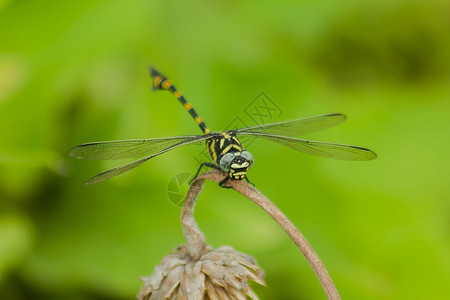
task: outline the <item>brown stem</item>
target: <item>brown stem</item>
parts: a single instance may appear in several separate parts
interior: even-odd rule
[[[181,221],[184,235],[186,239],[186,245],[188,252],[190,256],[193,260],[198,260],[205,251],[206,249],[206,242],[205,238],[203,234],[199,228],[196,223],[193,215],[196,201],[203,187],[205,178],[199,175],[191,184],[185,200],[181,214]]]
[[[316,253],[306,239],[289,219],[266,197],[254,187],[243,181],[229,180],[226,185],[231,187],[254,202],[269,214],[287,233],[301,251],[314,271],[322,286],[328,298],[334,300],[341,299],[335,286],[325,267]],[[193,212],[196,200],[206,179],[219,182],[224,178],[224,174],[216,170],[212,170],[197,177],[192,183],[188,192],[183,209],[181,219],[183,227],[183,231],[186,237],[188,251],[192,257],[199,257],[205,250],[206,245],[204,236],[197,226],[193,217]]]

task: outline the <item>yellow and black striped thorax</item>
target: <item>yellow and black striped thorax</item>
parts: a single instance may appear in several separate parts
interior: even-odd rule
[[[212,138],[208,139],[206,143],[209,154],[213,161],[219,165],[221,159],[224,155],[228,153],[232,153],[241,152],[245,150],[236,136],[236,133],[232,131],[227,131],[229,132],[224,132],[214,133]]]
[[[173,93],[173,94],[179,101],[189,113],[193,118],[204,134],[207,134],[211,132],[207,127],[203,121],[198,115],[190,103],[189,104],[183,95],[179,90],[178,92],[177,88],[172,84],[172,82],[157,71],[152,68],[150,70],[153,81],[153,90],[160,89],[167,90]]]

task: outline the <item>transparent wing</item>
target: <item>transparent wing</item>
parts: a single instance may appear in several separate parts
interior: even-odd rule
[[[132,158],[138,158],[154,154],[164,149],[181,143],[182,145],[195,143],[209,138],[209,135],[201,135],[197,136],[185,136],[161,138],[134,140],[112,141],[88,143],[77,146],[71,149],[68,154],[70,156],[78,159],[95,160],[112,160]]]
[[[250,135],[267,139],[287,146],[298,151],[309,154],[322,157],[346,160],[354,160],[358,161],[371,160],[375,159],[377,156],[374,152],[368,149],[356,146],[347,145],[323,142],[313,141],[295,138],[272,135],[261,133],[241,133],[246,135]]]
[[[92,143],[96,146],[101,145],[105,148],[100,148],[99,154],[93,150],[88,150],[77,156],[73,155],[78,152],[76,150],[72,156],[83,159],[93,159],[85,157],[97,157],[94,159],[116,159],[116,157],[124,158],[137,157],[134,155],[141,155],[144,153],[153,153],[148,156],[103,172],[95,176],[86,182],[86,184],[94,184],[111,178],[126,172],[136,167],[154,157],[176,148],[186,145],[197,143],[203,140],[205,140],[211,137],[211,135],[205,135],[201,136],[193,136],[185,137],[180,141],[175,138],[169,138],[172,142],[164,145],[167,147],[161,150],[161,145],[153,147],[148,146],[150,141],[159,141],[163,139],[142,140],[146,146],[145,150],[143,149],[136,150],[136,145],[132,142],[140,142],[135,140],[129,141],[108,142]],[[128,149],[125,151],[112,151],[113,157],[105,155],[109,153],[101,150],[105,149],[109,149],[109,151],[115,150],[119,147],[118,149]],[[123,148],[113,143],[124,144]],[[91,149],[90,144],[86,144],[87,149]],[[173,140],[177,140],[179,142],[174,144]],[[71,150],[77,149],[79,147],[84,146],[82,145]],[[96,147],[92,146],[94,150]],[[160,149],[157,151],[154,149]]]
[[[268,134],[287,136],[293,137],[316,132],[333,127],[345,121],[346,120],[346,116],[342,114],[329,114],[325,115],[319,116],[288,121],[270,124],[254,126],[245,128],[237,129],[237,133],[251,133],[256,132]]]
[[[146,157],[118,167],[108,170],[97,175],[93,177],[86,182],[87,185],[98,183],[106,180],[126,172],[136,167],[145,162],[155,156],[150,156],[152,157]]]

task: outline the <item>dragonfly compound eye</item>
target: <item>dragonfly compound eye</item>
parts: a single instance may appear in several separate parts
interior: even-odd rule
[[[248,163],[249,161],[249,165],[248,168],[252,167],[253,163],[254,163],[254,159],[251,153],[247,151],[245,151],[245,150],[241,152],[241,157],[243,157]]]
[[[226,154],[222,156],[222,157],[220,160],[220,165],[219,165],[221,170],[225,172],[228,172],[232,163],[236,156],[232,153],[231,154],[230,152]]]

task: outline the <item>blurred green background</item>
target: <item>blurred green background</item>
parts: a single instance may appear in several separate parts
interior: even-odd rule
[[[450,276],[450,121],[450,5],[448,1],[198,1],[75,1],[4,1],[0,2],[0,299],[133,299],[141,284],[137,277],[151,274],[155,265],[172,249],[184,241],[179,221],[180,210],[167,196],[168,183],[176,174],[195,172],[201,146],[190,146],[159,157],[126,174],[95,186],[84,186],[86,179],[121,162],[76,161],[65,156],[70,147],[93,141],[200,134],[199,129],[175,99],[167,92],[152,93],[147,67],[150,63],[172,79],[212,130],[221,130],[235,120],[254,125],[245,109],[263,90],[280,109],[273,122],[342,111],[350,118],[343,125],[310,138],[359,145],[373,149],[380,157],[372,162],[337,161],[304,155],[268,141],[256,141],[247,147],[255,157],[255,165],[248,174],[252,182],[289,216],[316,249],[344,299],[448,299]],[[254,256],[266,273],[267,288],[255,287],[261,299],[322,299],[326,297],[309,265],[285,233],[257,206],[236,193],[207,182],[196,209],[196,218],[211,246],[231,245],[237,250]]]

